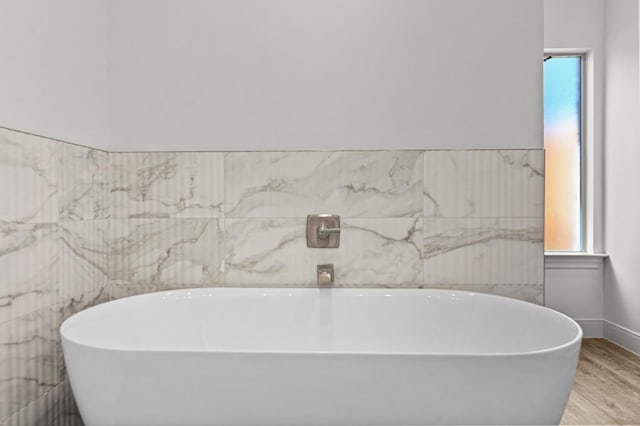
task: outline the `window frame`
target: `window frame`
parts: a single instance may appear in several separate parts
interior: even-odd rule
[[[602,199],[602,144],[600,135],[596,136],[602,123],[600,115],[602,106],[595,104],[597,83],[594,77],[595,62],[592,49],[561,49],[544,49],[544,58],[549,56],[556,57],[581,57],[581,79],[580,144],[580,206],[581,222],[580,226],[581,242],[579,251],[545,251],[545,255],[587,255],[602,251],[602,211],[596,208],[595,199]]]

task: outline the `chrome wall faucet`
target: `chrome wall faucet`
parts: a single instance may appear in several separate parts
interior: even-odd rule
[[[334,284],[334,268],[333,264],[318,264],[317,267],[317,282],[318,286],[330,286]]]
[[[307,238],[307,247],[312,248],[338,248],[340,244],[340,233],[341,235],[340,218],[338,215],[326,214],[314,214],[307,216],[307,230],[306,234]]]

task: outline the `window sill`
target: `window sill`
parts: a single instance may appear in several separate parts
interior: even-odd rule
[[[544,256],[545,260],[545,269],[600,269],[608,255],[599,253],[564,252],[545,252]]]

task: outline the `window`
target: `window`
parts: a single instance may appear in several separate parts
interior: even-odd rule
[[[583,57],[579,55],[545,56],[544,63],[544,145],[546,153],[545,176],[545,251],[583,251],[583,206],[582,161],[583,153],[582,134],[583,108],[582,104],[583,72]]]

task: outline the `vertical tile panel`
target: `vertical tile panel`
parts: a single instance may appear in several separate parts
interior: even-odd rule
[[[156,284],[165,289],[167,285],[178,286],[201,286],[216,283],[221,275],[222,249],[221,225],[219,219],[124,219],[110,221],[109,264],[109,274],[113,284]]]
[[[57,185],[55,171],[55,144],[51,141],[41,138],[0,128],[0,180],[2,187],[0,194],[0,222],[27,223],[53,223],[57,221]]]
[[[82,426],[84,425],[78,413],[73,400],[68,382],[63,382],[52,389],[39,398],[4,420],[0,421],[0,425],[7,426]]]
[[[90,221],[60,223],[59,230],[60,274],[58,291],[59,299],[63,307],[64,314],[62,320],[66,319],[66,315],[75,310],[74,305],[84,306],[87,300],[94,299],[96,295],[109,284],[108,267],[108,220],[92,220]]]
[[[226,218],[224,238],[225,268],[224,283],[238,286],[267,285],[280,286],[291,285],[308,286],[315,283],[315,274],[314,251],[306,247],[306,238],[305,234],[306,220],[301,218],[241,219],[230,219]]]
[[[479,218],[544,217],[544,150],[494,150],[472,151],[426,151],[424,157],[424,217],[475,217]]]
[[[168,153],[111,153],[109,170],[110,188],[110,206],[113,218],[206,218],[221,217],[223,209],[223,154],[214,152],[188,153],[166,152]]]
[[[316,264],[334,263],[336,285],[348,287],[354,286],[365,287],[388,286],[419,286],[423,279],[421,254],[422,248],[422,218],[342,218],[341,246],[336,249],[316,249],[306,247],[306,219],[274,218],[268,219],[246,218],[242,219],[225,219],[225,284],[244,286],[259,285],[280,286],[317,286]]]
[[[494,150],[472,151],[426,151],[424,155],[424,180],[423,213],[425,218],[424,251],[424,273],[425,287],[443,286],[447,288],[476,290],[542,303],[544,272],[543,232],[544,198],[544,150]]]
[[[336,284],[345,287],[418,287],[423,281],[422,251],[423,241],[422,218],[344,218],[341,247],[335,251],[319,251],[316,259],[318,263],[334,263]]]
[[[61,367],[58,354],[59,346],[58,326],[59,322],[59,313],[55,306],[34,312],[11,321],[0,324],[0,406],[5,407],[13,405],[23,407],[36,400],[61,382]],[[0,413],[0,419],[14,413]]]
[[[109,212],[107,201],[108,184],[107,180],[108,160],[109,155],[105,152],[65,143],[56,143],[56,164],[58,188],[58,200],[59,220],[63,222],[99,219],[105,219],[109,217]]]
[[[424,228],[424,278],[426,284],[543,284],[543,219],[425,219]]]
[[[422,190],[422,153],[417,151],[358,151],[354,152],[234,152],[225,154],[225,218],[257,217],[289,218],[302,217],[312,213],[333,213],[348,217],[409,217],[420,216],[422,209],[420,194]]]
[[[0,323],[4,322],[57,303],[57,275],[58,271],[57,228],[56,224],[22,224],[18,225],[0,224],[0,273],[3,277],[0,281]]]

